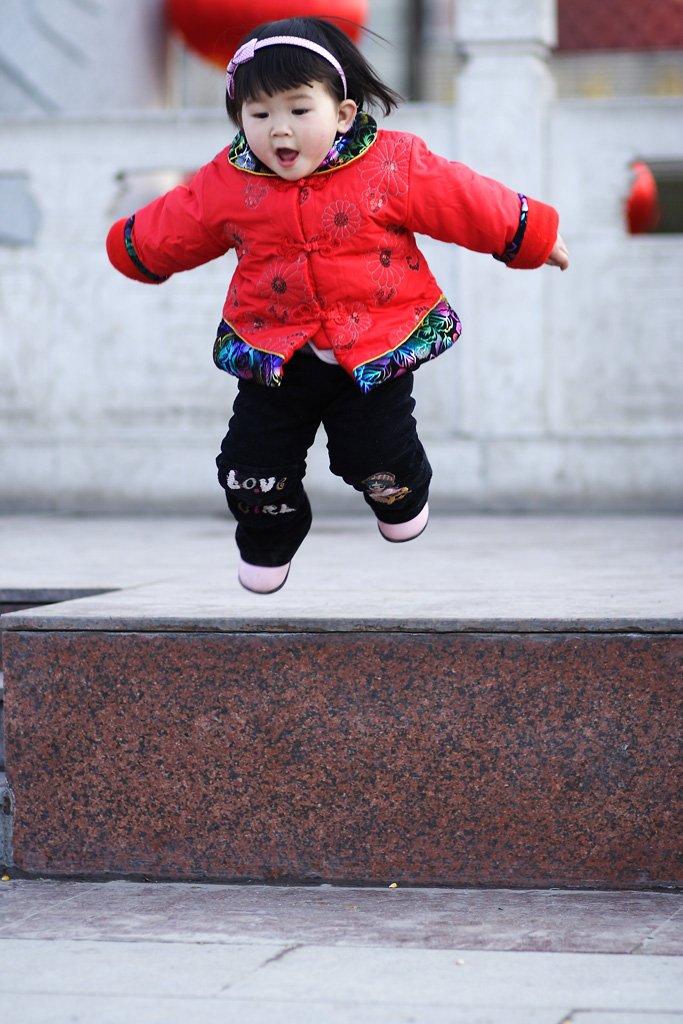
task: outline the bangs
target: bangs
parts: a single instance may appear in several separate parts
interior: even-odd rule
[[[344,97],[343,83],[336,69],[325,59],[301,47],[285,45],[270,47],[264,51],[257,51],[253,59],[238,68],[235,77],[235,104],[240,110],[243,103],[253,101],[263,94],[270,96],[304,85],[312,86],[314,82],[322,82],[340,103]]]

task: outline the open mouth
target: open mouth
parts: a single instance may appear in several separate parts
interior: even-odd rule
[[[286,148],[280,148],[276,150],[276,155],[279,163],[285,167],[293,165],[299,155],[297,150]]]

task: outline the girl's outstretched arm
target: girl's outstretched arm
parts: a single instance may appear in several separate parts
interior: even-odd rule
[[[460,162],[452,161],[431,152],[419,137],[406,135],[404,147],[410,139],[410,189],[406,188],[407,207],[404,223],[411,230],[482,253],[489,253],[512,269],[534,269],[546,263],[557,248],[559,215],[553,207],[509,188],[495,180],[479,174]],[[394,162],[400,155],[397,147]]]
[[[223,255],[235,243],[226,237],[223,229],[227,214],[215,216],[213,194],[221,194],[220,183],[216,186],[220,154],[213,162],[200,169],[191,181],[172,190],[141,209],[130,218],[117,221],[110,230],[107,239],[107,252],[114,267],[126,276],[140,282],[158,284],[177,272],[191,269]]]
[[[569,265],[569,254],[565,242],[559,234],[546,262],[547,265],[559,267],[563,271],[567,269]]]

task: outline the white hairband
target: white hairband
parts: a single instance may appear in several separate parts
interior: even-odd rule
[[[252,39],[240,47],[233,56],[227,68],[226,86],[229,97],[234,98],[234,78],[235,72],[239,66],[253,59],[256,50],[270,45],[291,45],[309,49],[325,59],[336,69],[342,81],[344,90],[344,99],[347,99],[347,84],[345,75],[342,67],[338,60],[325,48],[310,40],[301,37],[291,36],[276,36],[263,39]]]

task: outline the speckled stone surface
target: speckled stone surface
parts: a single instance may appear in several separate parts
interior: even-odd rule
[[[642,888],[683,884],[681,753],[683,734],[683,636],[623,633],[303,633],[50,631],[44,621],[37,630],[14,629],[5,636],[8,771],[15,794],[14,860],[17,867],[31,874],[121,875],[187,879],[332,881],[432,885],[564,886]]]

